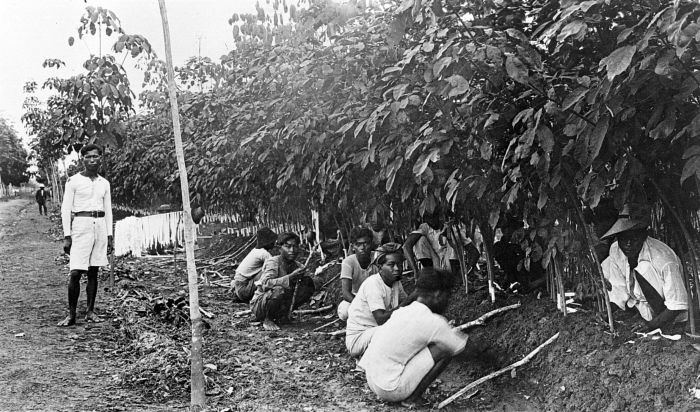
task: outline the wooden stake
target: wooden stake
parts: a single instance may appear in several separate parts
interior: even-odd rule
[[[183,147],[173,66],[169,26],[165,4],[165,0],[158,0],[159,4],[163,30],[166,59],[169,99],[170,101],[174,135],[175,148],[178,166],[185,224],[185,244],[189,289],[189,304],[192,336],[191,341],[191,395],[190,406],[192,411],[202,411],[206,406],[205,383],[203,371],[202,342],[202,320],[199,308],[198,291],[198,280],[194,252],[194,222],[192,221],[188,179]]]
[[[519,303],[499,308],[489,312],[472,321],[466,323],[454,328],[460,330],[465,330],[475,326],[479,326],[484,325],[485,321],[490,318],[500,313],[510,310],[518,308],[522,305]]]
[[[441,409],[451,403],[459,397],[480,384],[503,374],[527,363],[538,353],[545,347],[558,338],[559,334],[558,332],[531,352],[521,360],[477,380],[466,386],[456,393],[443,401],[438,405],[438,409]]]

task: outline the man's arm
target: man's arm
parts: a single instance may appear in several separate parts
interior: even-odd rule
[[[105,180],[107,187],[105,195],[103,199],[103,207],[105,215],[105,221],[107,226],[108,242],[108,249],[107,253],[111,255],[113,248],[113,216],[112,212],[111,191],[111,187],[108,181]]]
[[[68,237],[71,236],[71,215],[75,192],[74,184],[70,178],[66,182],[63,200],[61,208],[62,226],[63,226],[64,236]]]
[[[352,292],[352,287],[353,269],[351,265],[348,260],[350,258],[345,258],[342,262],[341,267],[341,271],[340,275],[342,296],[345,301],[350,302],[354,299],[354,295]]]
[[[392,313],[397,309],[400,307],[399,305],[399,307],[388,309],[380,309],[372,311],[372,314],[374,318],[378,325],[381,325],[385,323],[390,318]]]
[[[410,267],[413,270],[414,276],[418,276],[418,267],[416,261],[415,254],[413,249],[415,245],[420,239],[424,235],[419,232],[411,232],[408,236],[402,247]]]

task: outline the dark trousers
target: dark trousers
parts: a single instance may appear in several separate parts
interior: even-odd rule
[[[47,215],[47,210],[46,206],[44,202],[38,202],[39,210],[40,215]],[[43,209],[43,214],[42,212]]]
[[[266,292],[251,304],[251,310],[257,322],[267,318],[275,321],[288,317],[290,307],[292,303],[295,287],[291,284],[289,290],[281,286],[276,286]],[[304,276],[300,279],[296,299],[294,299],[294,310],[310,300],[316,290],[312,278]]]

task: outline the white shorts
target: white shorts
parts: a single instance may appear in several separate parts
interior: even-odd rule
[[[435,363],[428,347],[426,347],[415,355],[405,366],[403,371],[399,378],[396,388],[392,390],[386,390],[378,386],[372,376],[368,374],[366,376],[369,388],[380,398],[385,401],[394,402],[402,401],[409,397],[415,390],[421,381],[433,367]]]
[[[373,336],[376,331],[377,327],[372,327],[360,333],[349,335],[346,334],[346,347],[351,356],[355,357],[359,357],[363,355],[369,344]]]
[[[87,270],[91,266],[108,266],[107,249],[107,230],[105,218],[97,218],[77,216],[73,219],[71,226],[71,236],[72,242],[69,265],[70,270]]]

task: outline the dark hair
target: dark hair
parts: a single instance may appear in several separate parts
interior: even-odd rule
[[[350,239],[351,243],[355,243],[358,239],[363,238],[365,237],[370,239],[370,242],[373,238],[372,233],[368,228],[364,227],[353,227],[350,232]]]
[[[257,233],[256,244],[257,248],[265,248],[269,246],[274,246],[277,237],[275,233],[268,227],[264,227],[259,229]]]
[[[99,145],[93,144],[87,144],[80,149],[80,155],[83,156],[88,152],[90,151],[97,150],[101,156],[103,153],[102,149]]]
[[[279,235],[277,239],[277,244],[281,246],[282,245],[286,243],[288,241],[292,239],[296,240],[297,244],[299,244],[300,240],[299,236],[295,233],[291,232],[284,232]]]
[[[454,277],[452,273],[448,271],[432,268],[434,267],[424,267],[419,273],[415,286],[416,290],[419,294],[422,292],[447,291],[451,290],[454,285]]]

